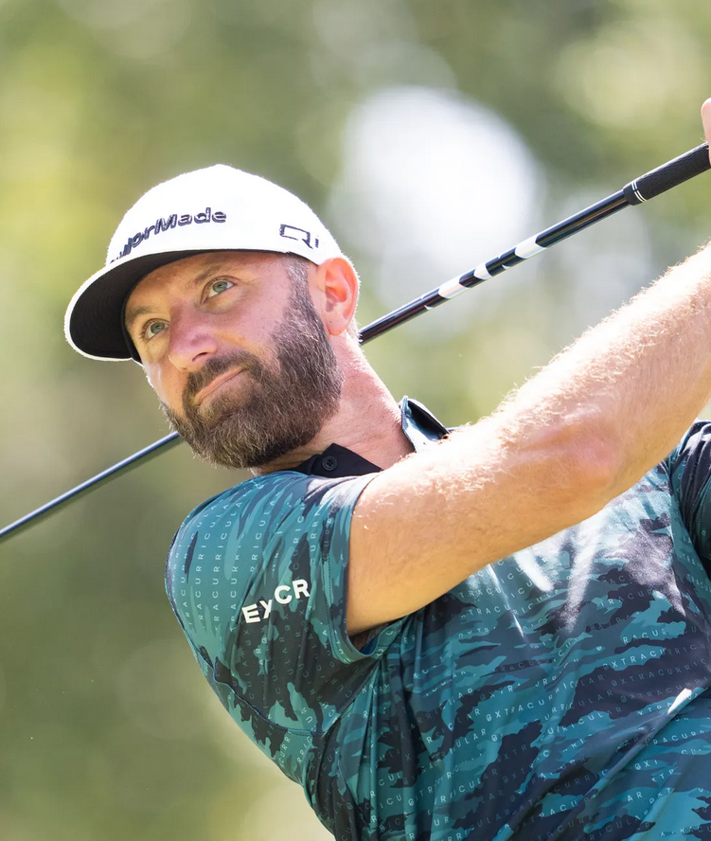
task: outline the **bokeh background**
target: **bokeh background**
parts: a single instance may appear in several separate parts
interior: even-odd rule
[[[711,4],[688,0],[222,0],[0,0],[0,524],[6,523],[167,432],[138,365],[92,363],[69,350],[61,332],[64,306],[80,283],[103,264],[107,243],[122,214],[147,188],[180,172],[217,162],[231,163],[282,183],[313,205],[354,260],[364,281],[360,320],[363,324],[622,186],[635,177],[702,141],[698,108],[711,89]],[[57,516],[0,546],[0,841],[265,841],[327,838],[298,788],[281,776],[230,722],[199,673],[164,596],[162,574],[167,545],[184,515],[204,498],[245,478],[200,465],[183,445],[94,493]],[[392,391],[421,398],[449,425],[476,420],[577,335],[708,238],[711,225],[711,180],[706,176],[612,219],[370,345],[368,354]]]

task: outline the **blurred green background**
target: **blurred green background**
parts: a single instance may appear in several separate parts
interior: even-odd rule
[[[164,423],[137,365],[93,363],[70,350],[61,334],[64,307],[80,283],[102,265],[110,236],[125,210],[149,187],[182,171],[222,161],[267,176],[310,201],[357,264],[363,280],[361,324],[443,282],[702,141],[698,108],[711,89],[711,5],[687,0],[468,0],[0,0],[0,363],[2,374],[0,515],[4,524],[165,433]],[[206,497],[245,477],[205,468],[182,446],[80,501],[60,515],[0,546],[0,841],[195,841],[330,838],[309,811],[301,791],[271,767],[222,712],[194,663],[163,593],[163,562],[170,538],[186,513]],[[711,221],[708,175],[613,219],[369,346],[369,357],[396,395],[416,395],[451,425],[479,418],[574,337],[707,239]]]

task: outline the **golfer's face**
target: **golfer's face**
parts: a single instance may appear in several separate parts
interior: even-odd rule
[[[126,305],[126,323],[128,331],[140,355],[149,380],[161,401],[180,416],[184,413],[184,400],[198,411],[209,414],[211,402],[230,395],[238,400],[240,389],[244,389],[250,358],[268,366],[274,357],[270,339],[281,320],[290,295],[290,281],[284,265],[278,256],[254,252],[217,252],[188,258],[161,268],[144,278],[133,291]],[[207,376],[203,371],[208,362],[233,357],[236,362],[218,376]]]

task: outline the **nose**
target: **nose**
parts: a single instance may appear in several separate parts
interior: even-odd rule
[[[168,355],[171,362],[177,369],[184,371],[191,371],[199,369],[216,353],[218,346],[218,341],[208,321],[203,314],[192,310],[185,310],[178,313],[173,313],[169,329],[169,336]]]

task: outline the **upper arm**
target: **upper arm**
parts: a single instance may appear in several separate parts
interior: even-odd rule
[[[569,428],[544,430],[524,444],[510,446],[502,437],[499,424],[489,419],[454,433],[450,438],[405,459],[377,475],[363,491],[355,507],[351,526],[348,583],[347,627],[351,635],[414,612],[446,592],[489,563],[508,556],[592,515],[609,501],[610,471],[598,446],[589,446]]]
[[[171,550],[166,571],[166,586],[174,611],[213,688],[231,713],[240,705],[281,728],[317,729],[326,725],[325,710],[330,717],[350,697],[380,650],[363,655],[352,646],[346,632],[346,575],[349,530],[354,502],[371,476],[334,480],[295,474],[273,475],[250,481],[222,495],[185,522]],[[382,645],[387,646],[397,632],[394,627],[383,636]]]

